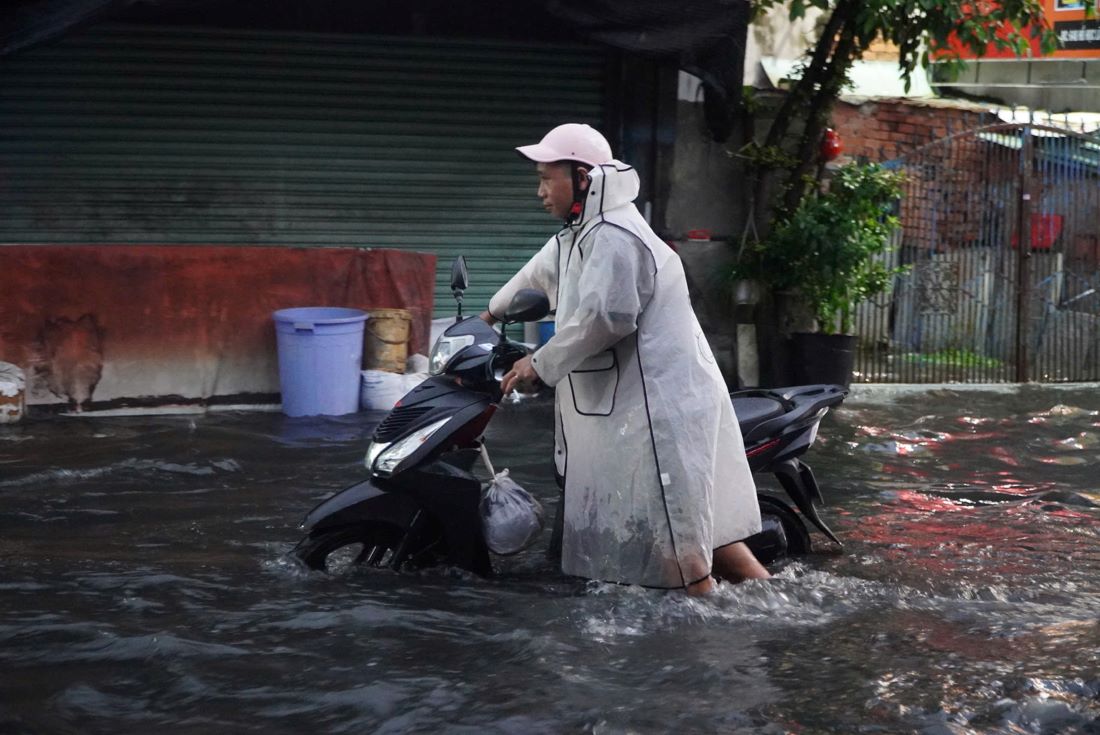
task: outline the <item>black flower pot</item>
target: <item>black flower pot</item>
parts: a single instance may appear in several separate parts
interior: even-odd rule
[[[834,335],[819,333],[792,333],[791,338],[791,353],[795,382],[800,385],[807,384],[836,384],[848,387],[851,381],[857,343],[857,337],[853,335]]]

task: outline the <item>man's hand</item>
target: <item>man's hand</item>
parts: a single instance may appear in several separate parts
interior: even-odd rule
[[[491,313],[487,310],[478,315],[481,319],[491,326],[495,325],[498,320],[490,314]]]
[[[530,356],[525,356],[515,363],[509,372],[505,374],[501,382],[502,395],[508,395],[514,388],[524,393],[531,393],[535,391],[541,382],[537,373],[533,368]]]

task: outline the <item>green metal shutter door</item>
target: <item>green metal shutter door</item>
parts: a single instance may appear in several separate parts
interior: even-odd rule
[[[183,29],[166,27],[100,26],[0,62],[0,243],[142,243],[394,247],[438,254],[436,313],[453,313],[447,281],[452,257],[465,253],[472,271],[468,308],[481,309],[489,297],[556,229],[536,200],[537,180],[511,148],[538,140],[547,129],[563,121],[601,123],[605,58],[594,48],[505,42]]]

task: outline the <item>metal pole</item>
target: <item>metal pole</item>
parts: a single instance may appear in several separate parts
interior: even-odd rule
[[[1029,324],[1030,284],[1029,266],[1031,255],[1031,171],[1034,154],[1030,125],[1022,128],[1022,142],[1020,162],[1020,197],[1018,209],[1018,233],[1016,327],[1015,341],[1016,363],[1016,383],[1027,382],[1029,375],[1029,366],[1027,346],[1027,331]]]

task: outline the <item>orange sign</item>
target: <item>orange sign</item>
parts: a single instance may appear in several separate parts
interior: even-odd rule
[[[1100,58],[1100,15],[1095,12],[1087,16],[1085,0],[1044,0],[1045,17],[1059,40],[1058,50],[1048,55],[1043,55],[1037,40],[1033,39],[1031,43],[1032,58],[1072,58],[1085,59]],[[982,58],[1009,59],[1018,58],[1012,51],[996,49],[990,46]],[[962,48],[957,44],[953,44],[961,57],[967,59],[979,58],[967,49]]]
[[[1059,48],[1052,56],[1056,58],[1100,58],[1100,19],[1095,12],[1087,16],[1084,0],[1045,0],[1046,15],[1059,39]]]

